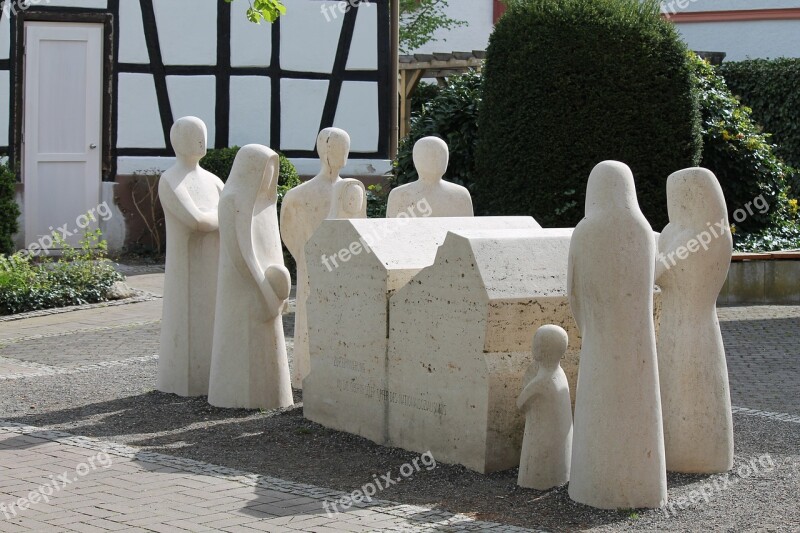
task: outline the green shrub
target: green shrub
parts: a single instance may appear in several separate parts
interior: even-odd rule
[[[777,145],[775,149],[776,154],[788,164],[796,168],[800,168],[800,58],[781,58],[772,60],[759,59],[737,62],[723,63],[719,70],[732,92],[746,105],[752,109],[752,116],[765,130],[773,135],[772,139]],[[800,190],[795,190],[800,195]]]
[[[62,256],[55,260],[46,257],[38,261],[34,261],[33,257],[23,251],[10,256],[0,255],[0,315],[5,315],[37,310],[108,301],[108,295],[115,282],[124,279],[114,268],[112,263],[106,259],[106,243],[102,240],[100,230],[86,232],[79,249],[73,248],[56,236],[55,241],[62,250]]]
[[[367,218],[385,218],[388,204],[388,194],[381,185],[370,185],[367,189]]]
[[[714,172],[719,180],[726,198],[731,222],[735,223],[740,240],[748,233],[756,233],[765,230],[775,230],[791,219],[787,179],[793,171],[777,157],[767,135],[763,134],[751,115],[750,109],[740,104],[727,87],[724,80],[709,63],[691,54],[691,62],[696,74],[702,114],[704,146],[702,165]],[[740,221],[733,217],[734,212],[761,196],[771,206],[766,214],[756,212]]]
[[[421,82],[412,94],[411,99],[411,103],[412,115],[421,112],[425,105],[431,102],[440,92],[440,88],[437,84]]]
[[[20,215],[20,210],[15,198],[16,175],[6,164],[0,164],[0,254],[12,254],[15,248],[13,236],[18,230],[18,219]]]
[[[207,154],[200,162],[201,167],[219,177],[223,182],[227,181],[235,159],[240,147],[234,146],[229,148],[215,149],[208,150]],[[280,159],[280,167],[278,187],[278,204],[280,205],[283,198],[288,190],[300,184],[301,182],[295,167],[288,158],[279,153]]]
[[[483,102],[479,118],[475,204],[480,213],[498,215],[532,215],[545,226],[575,226],[583,216],[586,182],[594,165],[610,158],[629,164],[636,178],[639,203],[651,223],[660,230],[667,221],[665,180],[673,171],[698,164],[701,154],[700,118],[687,51],[674,26],[661,17],[658,3],[651,0],[518,0],[510,2],[508,13],[500,19],[490,39],[484,73]]]
[[[392,179],[392,186],[400,185],[417,180],[418,176],[413,161],[413,146],[419,139],[429,136],[439,137],[446,141],[450,150],[450,163],[444,179],[465,186],[469,189],[473,189],[475,151],[477,144],[477,130],[476,126],[481,98],[481,76],[474,71],[466,74],[449,78],[446,86],[440,87],[434,97],[422,106],[421,110],[413,115],[411,129],[409,135],[401,141]]]

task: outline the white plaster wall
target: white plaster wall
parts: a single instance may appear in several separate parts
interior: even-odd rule
[[[169,65],[212,65],[216,63],[217,23],[217,0],[154,0],[154,6],[164,64]]]
[[[372,4],[368,3],[360,5],[347,65],[347,70],[376,70],[378,67],[378,48],[376,45],[376,37],[378,29],[378,7]]]
[[[204,121],[207,127],[207,140],[209,148],[215,146],[216,76],[167,76],[167,85],[174,120],[187,116],[195,116]]]
[[[281,67],[286,70],[309,72],[331,73],[344,17],[336,10],[337,16],[326,18],[322,11],[324,7],[340,3],[302,0],[284,0],[288,12],[281,20]]]
[[[122,148],[162,148],[166,146],[161,124],[153,76],[149,74],[137,74],[121,73],[119,77],[118,100],[118,136],[117,147]]]
[[[230,97],[230,125],[229,140],[231,145],[243,146],[247,144],[257,143],[269,146],[270,138],[271,107],[271,79],[264,77],[250,77],[239,76],[231,78]]]
[[[494,10],[492,0],[450,0],[445,12],[451,18],[458,20],[465,20],[469,24],[446,31],[440,30],[434,33],[435,40],[411,52],[412,53],[423,53],[486,50],[489,38],[494,26]]]
[[[107,7],[107,0],[38,0],[38,4],[56,7],[70,7],[93,8],[97,8],[102,9]]]
[[[9,59],[10,41],[10,25],[9,18],[4,15],[0,18],[0,59]]]
[[[170,157],[140,157],[127,156],[118,158],[118,175],[130,175],[138,171],[151,169],[165,171],[175,163],[175,159]],[[381,176],[391,172],[391,161],[378,159],[350,159],[340,174],[344,176]],[[304,176],[313,176],[320,172],[321,165],[319,159],[305,158],[292,158],[291,161],[295,166],[299,175]]]
[[[754,58],[800,57],[800,20],[786,20],[784,21],[752,21],[717,23],[702,23],[676,24],[678,30],[691,49],[702,51],[718,51],[727,53],[726,61],[737,61]]]
[[[111,216],[106,220],[100,220],[99,227],[108,246],[109,251],[115,252],[123,249],[126,237],[126,225],[124,216],[114,200],[115,193],[118,183],[104,182],[101,185],[101,204],[104,203],[108,206]]]
[[[338,107],[333,125],[348,132],[351,138],[351,152],[374,152],[378,150],[379,123],[378,109],[379,99],[378,84],[373,82],[348,82],[343,83]]]
[[[119,61],[125,63],[149,63],[150,61],[143,29],[142,14],[139,1],[122,1],[120,4],[120,18],[119,22],[120,28]]]
[[[306,80],[284,79],[281,82],[281,149],[286,150],[314,150],[328,89],[329,82],[322,80]]]
[[[350,159],[347,164],[340,173],[343,176],[359,176],[363,177],[372,176],[381,176],[390,172],[392,167],[392,162],[388,160],[373,159],[369,160],[355,159]],[[321,166],[321,162],[317,159],[302,158],[290,159],[295,166],[299,175],[304,176],[313,176],[320,172]]]
[[[235,67],[266,67],[270,65],[271,53],[271,24],[266,23],[256,24],[249,22],[246,18],[247,8],[251,5],[245,0],[235,0],[231,5],[231,65]]]
[[[800,7],[800,1],[796,0],[686,0],[661,0],[662,7],[662,11],[688,12],[758,9],[793,8]]]

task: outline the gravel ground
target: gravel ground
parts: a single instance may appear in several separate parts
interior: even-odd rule
[[[401,465],[416,457],[413,453],[381,447],[361,438],[329,430],[302,418],[302,404],[288,410],[265,412],[215,409],[202,398],[187,399],[154,391],[156,363],[152,362],[59,376],[49,376],[0,382],[0,419],[66,431],[286,479],[350,492],[371,481],[374,475],[392,472],[396,478]],[[571,502],[564,488],[544,493],[516,487],[516,470],[484,476],[458,466],[440,465],[399,483],[379,494],[379,498],[460,512],[479,519],[555,531],[569,531],[581,529],[656,531],[800,531],[800,454],[800,424],[735,415],[737,463],[732,474],[712,476],[669,475],[670,500],[678,503],[683,496],[695,502],[669,511],[599,511]],[[708,502],[699,493],[704,489]],[[295,401],[302,402],[299,391]]]

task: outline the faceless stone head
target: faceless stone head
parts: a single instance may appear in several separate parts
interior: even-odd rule
[[[176,121],[171,129],[170,138],[173,148],[177,156],[186,158],[199,159],[205,156],[207,152],[207,130],[206,126],[202,120],[196,117],[182,117]]]

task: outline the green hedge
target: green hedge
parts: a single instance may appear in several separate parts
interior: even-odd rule
[[[575,226],[583,216],[586,182],[592,168],[600,161],[611,159],[623,161],[631,167],[637,180],[637,191],[642,209],[655,228],[662,228],[667,221],[665,180],[672,171],[699,164],[702,148],[699,113],[692,74],[685,47],[673,25],[661,18],[658,3],[648,0],[519,0],[510,2],[508,13],[499,21],[491,37],[486,60],[483,100],[479,120],[475,201],[478,213],[500,215],[532,215],[545,226]]]
[[[18,230],[18,219],[20,215],[20,209],[15,199],[16,175],[6,164],[0,164],[0,254],[10,254],[14,252],[15,248],[13,236]]]
[[[789,165],[800,169],[800,59],[781,58],[773,60],[760,59],[725,63],[719,68],[732,92],[747,106],[751,108],[753,117],[765,130],[773,135],[772,140],[777,144],[776,153]]]
[[[416,142],[422,138],[429,136],[439,137],[446,141],[450,150],[450,163],[444,179],[474,189],[474,163],[477,144],[477,129],[478,113],[481,100],[482,77],[474,71],[465,74],[449,78],[446,85],[433,90],[427,90],[419,95],[420,109],[412,115],[412,123],[409,135],[401,141],[392,179],[392,186],[400,185],[417,180],[418,176],[413,160],[413,148]]]
[[[744,234],[760,232],[769,228],[778,228],[792,221],[788,185],[793,170],[777,157],[775,148],[753,119],[748,108],[740,104],[726,85],[725,81],[710,64],[691,54],[691,60],[697,79],[703,123],[704,147],[702,165],[714,172],[719,180],[726,198],[731,223],[735,224],[739,237],[743,238]],[[762,197],[770,205],[768,212],[762,214],[756,211],[739,222],[733,214],[738,210],[744,208],[758,197]]]

